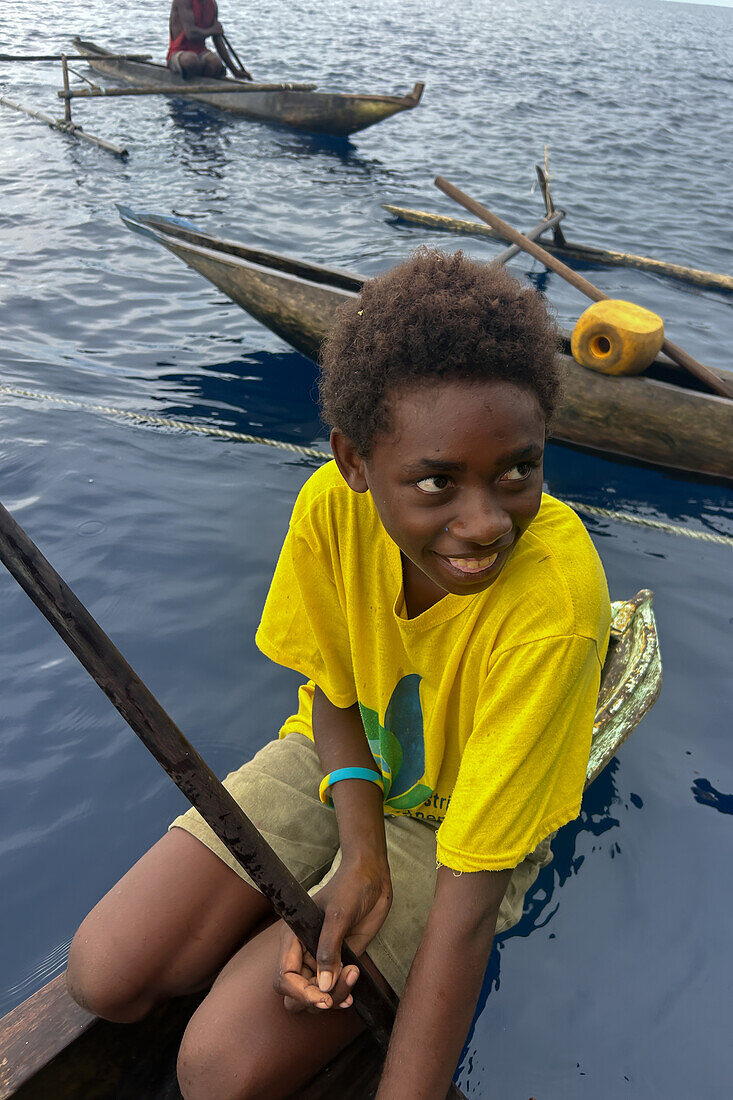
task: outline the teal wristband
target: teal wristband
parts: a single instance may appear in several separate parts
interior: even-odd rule
[[[348,767],[339,769],[327,774],[320,783],[319,790],[320,801],[329,806],[333,805],[332,799],[329,793],[329,788],[339,781],[349,779],[357,779],[369,781],[380,787],[384,794],[384,782],[381,775],[369,768],[355,767]]]

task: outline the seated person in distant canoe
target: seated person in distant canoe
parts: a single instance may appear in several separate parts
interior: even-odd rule
[[[218,9],[215,0],[173,0],[170,16],[170,41],[167,59],[169,69],[186,79],[201,77],[223,78],[227,67],[238,78],[251,79],[250,74],[233,62],[223,39],[223,28],[218,19]],[[208,36],[213,36],[216,53],[206,47],[205,41]]]
[[[473,1017],[494,935],[520,920],[525,893],[549,858],[552,833],[579,814],[610,619],[609,597],[601,563],[583,524],[569,507],[543,492],[543,456],[548,424],[560,397],[557,333],[538,294],[503,269],[424,249],[400,267],[365,283],[360,297],[342,308],[322,351],[321,402],[335,459],[313,473],[298,495],[255,640],[266,656],[302,674],[297,710],[255,758],[228,777],[226,786],[326,914],[315,959],[280,921],[267,926],[270,905],[196,812],[185,813],[87,917],[71,946],[67,983],[80,1005],[120,1023],[139,1020],[161,1002],[197,990],[208,990],[186,1029],[177,1065],[184,1100],[272,1100],[293,1095],[365,1027],[353,1006],[361,967],[340,962],[344,937],[359,957],[365,952],[402,998],[376,1100],[444,1100]]]

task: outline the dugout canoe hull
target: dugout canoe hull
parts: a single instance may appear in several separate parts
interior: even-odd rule
[[[667,361],[654,364],[644,376],[610,377],[583,368],[566,353],[563,357],[567,378],[564,398],[553,425],[552,440],[596,452],[723,481],[733,480],[733,400],[696,390],[694,378]],[[206,234],[181,219],[138,213],[120,206],[121,217],[129,228],[157,242],[204,276],[241,307],[300,352],[316,361],[321,343],[333,323],[340,304],[359,293],[365,277],[298,260]]]
[[[77,1006],[66,992],[65,975],[61,974],[0,1020],[0,1100],[177,1100],[181,1100],[175,1077],[176,1053],[185,1027],[200,998],[183,998],[160,1010],[138,1025],[114,1025],[98,1019]],[[586,787],[602,771],[653,704],[661,687],[662,667],[650,591],[642,590],[632,600],[614,603],[610,645],[601,682],[586,781]],[[373,1100],[382,1063],[380,1052],[370,1035],[363,1035],[297,1094],[300,1100]]]
[[[233,80],[232,94],[204,94],[186,97],[230,112],[241,117],[286,126],[297,130],[339,137],[347,137],[403,111],[412,109],[419,104],[425,86],[417,83],[412,92],[406,96],[368,95],[300,91],[238,92]],[[92,42],[75,37],[72,44],[94,70],[131,86],[157,85],[162,88],[185,87],[186,82],[163,65],[151,62],[132,62],[115,60],[109,57],[110,52]],[[220,90],[224,81],[197,79],[196,84],[208,84]]]

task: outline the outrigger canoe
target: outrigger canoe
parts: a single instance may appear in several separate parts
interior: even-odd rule
[[[116,1025],[101,1021],[77,1006],[67,994],[63,973],[0,1020],[0,1100],[181,1100],[175,1077],[176,1054],[185,1026],[200,998],[184,998],[168,1005],[137,1025]],[[585,786],[600,774],[655,701],[661,686],[661,661],[650,591],[642,590],[632,600],[614,603],[611,639],[602,677]],[[375,1094],[381,1066],[381,1053],[370,1035],[362,1035],[298,1094],[300,1100],[370,1100]]]
[[[313,91],[240,91],[241,82],[228,79],[196,79],[197,86],[210,85],[216,94],[198,94],[187,97],[216,107],[246,118],[282,125],[307,132],[346,137],[419,104],[424,88],[423,83],[417,83],[410,94],[404,96],[332,93]],[[72,44],[94,70],[134,87],[155,86],[164,89],[178,87],[185,88],[186,82],[162,64],[146,61],[138,62],[114,59],[110,52],[90,41],[75,37]],[[228,81],[232,86],[231,94],[225,94],[220,90]]]
[[[567,374],[564,398],[552,427],[552,440],[595,452],[724,481],[733,480],[733,400],[705,392],[698,380],[662,357],[642,375],[634,377],[610,377],[581,367],[569,354],[569,338],[566,333],[563,359]],[[162,245],[213,283],[237,304],[303,354],[314,360],[342,302],[359,295],[365,276],[320,266],[203,233],[190,223],[178,218],[136,212],[119,206],[122,219],[129,228]]]

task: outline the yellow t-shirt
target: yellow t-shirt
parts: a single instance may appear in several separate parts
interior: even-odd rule
[[[414,619],[405,618],[400,550],[383,529],[370,494],[353,493],[332,461],[317,471],[300,491],[255,639],[262,653],[313,681],[300,689],[299,712],[284,723],[281,737],[295,730],[310,736],[313,683],[340,709],[359,704],[370,748],[385,780],[385,813],[403,813],[437,824],[438,861],[459,872],[513,868],[547,835],[579,814],[600,678],[610,627],[609,597],[601,562],[580,520],[570,508],[548,495],[493,585],[481,594],[447,595]]]

